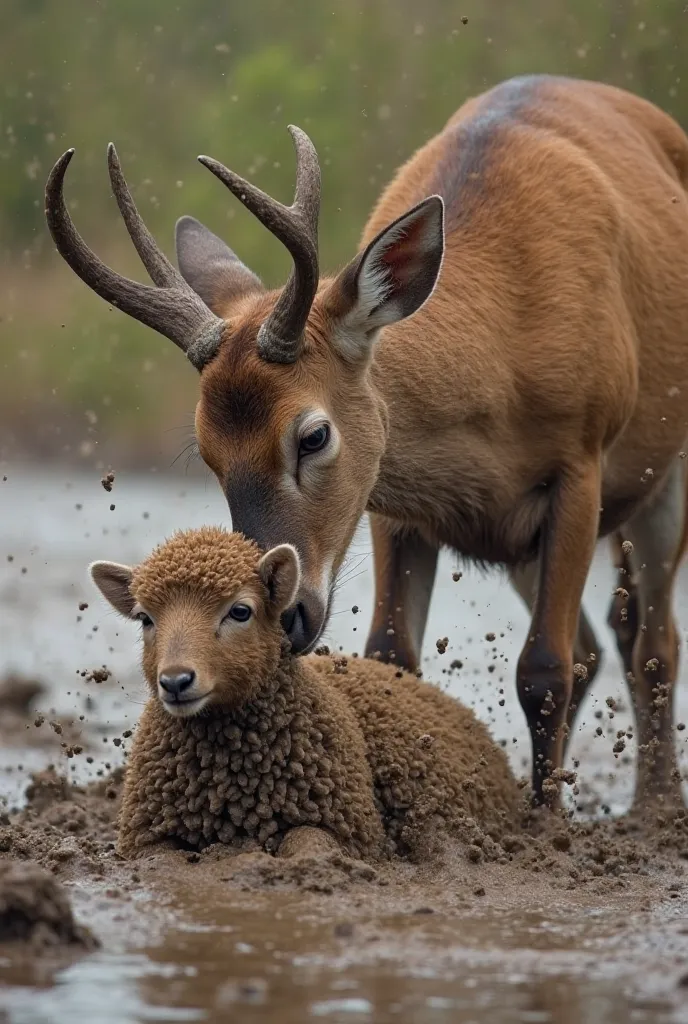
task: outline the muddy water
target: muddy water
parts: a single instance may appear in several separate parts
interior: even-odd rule
[[[0,959],[0,1019],[25,1024],[84,1020],[121,1024],[140,1021],[297,1021],[550,1022],[555,1024],[688,1021],[688,988],[679,983],[688,972],[688,888],[681,859],[657,878],[650,869],[618,884],[567,888],[547,875],[547,863],[526,878],[495,865],[472,868],[463,861],[433,876],[405,879],[403,890],[388,878],[384,887],[349,887],[341,892],[267,891],[225,884],[207,865],[199,875],[183,862],[151,866],[140,885],[112,888],[112,879],[66,879],[77,913],[102,938],[102,950],[68,966]],[[82,783],[121,762],[123,746],[112,743],[136,721],[145,694],[136,669],[136,632],[106,611],[88,582],[85,565],[95,557],[134,562],[175,528],[227,521],[226,509],[212,481],[118,476],[111,495],[100,488],[99,475],[27,474],[9,467],[0,491],[0,671],[38,677],[47,689],[36,701],[47,723],[5,719],[0,750],[0,792],[10,806],[21,803],[29,772],[53,763]],[[528,741],[513,684],[513,669],[527,624],[526,614],[503,580],[464,570],[460,582],[452,581],[453,560],[441,559],[426,643],[426,674],[475,707],[506,747],[518,773],[527,767]],[[607,656],[570,753],[577,762],[585,811],[621,813],[628,807],[633,781],[633,745],[617,760],[611,752],[616,730],[630,721],[620,671],[603,619],[614,582],[605,548],[600,548],[586,593],[586,605],[603,641]],[[361,649],[373,606],[368,531],[363,525],[352,551],[327,639],[347,651]],[[688,626],[688,576],[683,572],[678,595],[678,620]],[[79,674],[105,664],[113,675],[100,685]],[[687,687],[679,686],[677,722],[688,718]],[[83,752],[67,759],[61,742],[83,746]],[[438,655],[434,640],[448,636],[447,653]],[[618,699],[619,708],[610,720],[607,697]],[[683,766],[685,731],[676,737]],[[448,673],[455,658],[463,667]]]
[[[646,936],[639,949],[618,951],[598,962],[605,930],[589,924],[599,937],[596,943],[582,941],[556,911],[481,916],[477,918],[444,917],[420,924],[401,917],[375,922],[379,933],[343,941],[334,937],[332,927],[317,920],[301,920],[278,898],[249,915],[207,907],[201,896],[190,910],[203,921],[188,929],[171,927],[161,942],[133,953],[97,954],[61,972],[53,989],[11,991],[6,999],[10,1020],[45,1022],[88,1020],[117,1024],[133,1021],[233,1020],[298,1024],[304,1020],[476,1024],[482,1021],[575,1024],[682,1021],[681,999],[667,999],[657,963],[647,967],[653,944],[666,941],[666,932]],[[642,987],[627,977],[630,953],[633,967],[645,975]],[[458,944],[457,933],[471,936]]]
[[[76,907],[96,931],[107,937],[105,950],[42,978],[34,966],[0,971],[9,986],[0,990],[0,1001],[9,1021],[25,1024],[71,1024],[74,1020],[122,1024],[137,1021],[236,1021],[299,1023],[306,1020],[477,1024],[481,1023],[624,1024],[628,1022],[681,1022],[688,1019],[688,1004],[682,984],[688,952],[684,906],[628,913],[627,896],[574,907],[553,895],[544,903],[541,889],[500,899],[496,875],[487,906],[465,907],[454,895],[427,884],[421,887],[427,903],[392,908],[392,901],[366,900],[361,895],[317,900],[302,894],[223,894],[218,887],[178,886],[170,879],[164,889],[112,914],[111,902],[86,887],[73,886]],[[133,918],[149,918],[136,935],[126,931]]]

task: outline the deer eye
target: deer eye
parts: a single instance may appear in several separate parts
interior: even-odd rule
[[[252,609],[248,605],[240,603],[236,603],[229,611],[225,617],[227,619],[231,619],[240,623],[244,623],[248,621],[252,614]]]
[[[329,424],[324,423],[308,434],[301,438],[299,445],[299,455],[305,455],[314,453],[323,449],[327,444],[330,438],[330,429]]]
[[[140,610],[134,617],[135,621],[138,621],[142,626],[145,629],[152,627],[154,624],[152,618],[146,613]]]

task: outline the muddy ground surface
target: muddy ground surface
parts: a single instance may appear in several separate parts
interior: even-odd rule
[[[570,752],[579,777],[574,821],[532,819],[522,833],[493,837],[489,857],[476,852],[489,846],[479,832],[450,843],[433,863],[367,865],[331,854],[286,863],[249,851],[236,855],[213,848],[199,856],[165,850],[130,864],[117,859],[113,842],[122,764],[145,694],[136,666],[137,631],[107,611],[88,582],[85,565],[95,557],[134,562],[176,527],[226,522],[226,510],[213,481],[116,476],[110,493],[101,486],[100,475],[23,474],[9,466],[0,485],[0,677],[0,794],[0,940],[0,978],[0,1020],[20,1024],[85,1020],[117,1024],[142,1021],[300,1021],[521,1022],[565,1024],[688,1021],[688,819],[659,809],[650,826],[639,832],[623,818],[633,790],[634,742],[617,757],[612,751],[618,732],[631,722],[619,665],[604,620],[614,582],[605,547],[600,549],[585,601],[604,643],[606,659]],[[512,675],[528,617],[503,580],[467,571],[455,582],[456,565],[447,556],[441,560],[426,644],[425,674],[474,707],[507,749],[518,774],[527,769],[528,743]],[[355,543],[327,640],[346,651],[361,650],[372,607],[371,560],[365,527]],[[688,626],[688,577],[684,571],[678,594],[678,620]],[[678,693],[676,723],[688,721],[685,667]],[[686,731],[677,729],[676,742],[684,769]],[[446,653],[438,654],[435,640],[449,637]]]

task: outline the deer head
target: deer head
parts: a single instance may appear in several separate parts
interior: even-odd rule
[[[431,195],[387,227],[335,277],[319,281],[317,232],[320,201],[320,171],[315,147],[301,129],[289,127],[298,157],[294,203],[288,208],[209,157],[198,158],[289,250],[294,266],[284,289],[269,292],[224,242],[193,218],[182,217],[175,228],[179,272],[166,259],[142,222],[126,184],[113,145],[107,151],[112,188],[127,230],[156,288],[135,283],[107,268],[81,240],[64,205],[63,179],[74,150],[67,151],[54,167],[46,187],[46,215],[55,246],[70,266],[98,295],[175,342],[201,374],[200,396],[194,421],[201,456],[217,477],[228,500],[233,526],[267,550],[286,542],[299,552],[302,569],[300,589],[282,621],[297,653],[313,648],[327,621],[334,581],[376,480],[387,437],[387,410],[370,374],[372,348],[382,328],[415,314],[431,294],[439,275],[444,245],[442,199]]]

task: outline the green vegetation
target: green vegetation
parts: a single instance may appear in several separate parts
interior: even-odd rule
[[[43,219],[43,186],[53,160],[69,145],[78,149],[67,180],[68,200],[79,228],[92,246],[119,269],[136,277],[144,273],[130,247],[109,191],[105,160],[105,143],[114,140],[143,215],[169,253],[175,218],[189,212],[209,224],[270,284],[280,283],[289,264],[281,248],[194,159],[198,152],[214,155],[282,199],[292,195],[293,156],[286,126],[290,121],[305,128],[317,144],[323,167],[321,264],[332,268],[351,257],[372,202],[399,163],[441,126],[466,97],[517,73],[545,71],[606,80],[642,93],[688,124],[688,91],[681,77],[688,52],[688,10],[684,0],[468,0],[330,0],[255,0],[251,3],[221,3],[217,0],[5,0],[0,11],[0,239],[0,367],[0,410],[8,451],[23,440],[55,454],[95,429],[134,456],[143,450],[141,441],[190,420],[196,384],[193,371],[169,343],[108,308],[82,285],[54,253]]]

